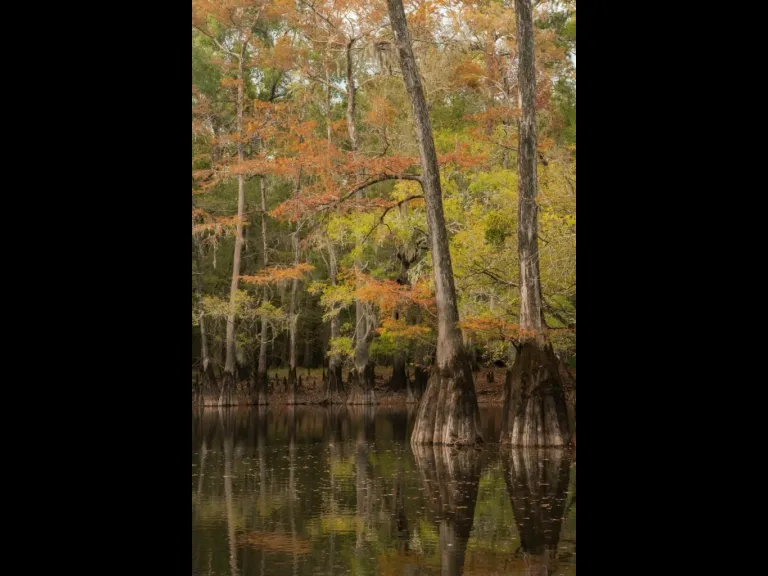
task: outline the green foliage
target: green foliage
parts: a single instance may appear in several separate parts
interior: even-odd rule
[[[326,50],[324,33],[307,13],[273,14],[259,19],[246,52],[244,124],[270,124],[265,136],[249,133],[245,147],[247,162],[262,157],[273,163],[266,175],[268,264],[289,267],[295,259],[291,238],[298,222],[280,220],[278,206],[295,197],[304,210],[316,195],[326,195],[322,209],[308,209],[300,216],[300,260],[315,266],[311,281],[301,283],[295,304],[299,314],[300,348],[306,338],[317,348],[332,317],[346,320],[335,348],[343,357],[350,357],[358,282],[345,273],[359,264],[371,278],[434,286],[424,200],[403,200],[424,194],[417,181],[383,181],[365,189],[360,203],[354,195],[330,209],[327,200],[345,196],[356,183],[376,174],[419,173],[419,160],[409,101],[398,74],[388,74],[387,61],[397,70],[396,53],[379,53],[375,42],[360,39],[355,48],[357,153],[351,154],[346,130],[345,54]],[[513,11],[501,1],[480,7],[468,6],[462,24],[479,43],[458,38],[439,47],[428,41],[415,43],[440,162],[443,205],[461,319],[492,318],[507,324],[517,323],[519,307],[517,241],[516,94],[504,92],[504,78],[515,77],[505,53],[515,53]],[[539,91],[537,117],[539,136],[539,244],[542,288],[553,344],[557,350],[575,351],[575,200],[576,84],[575,80],[576,16],[573,0],[538,6],[536,38]],[[228,225],[201,233],[203,299],[193,299],[192,324],[199,325],[201,305],[214,343],[222,339],[229,311],[237,201],[236,60],[219,44],[238,51],[244,31],[222,12],[201,21],[220,44],[195,29],[192,35],[193,125],[192,167],[200,174],[195,176],[194,208],[203,211],[207,222],[230,219]],[[243,284],[234,299],[239,343],[255,338],[262,314],[274,326],[274,338],[285,339],[291,286]],[[384,360],[397,352],[427,354],[434,343],[433,318],[422,313],[419,326],[391,324],[390,313],[380,315],[369,353]],[[260,175],[244,177],[246,220],[241,275],[257,275],[263,266]],[[490,337],[480,342],[487,360],[505,358],[508,341]],[[335,286],[329,279],[329,244],[333,248],[339,273]],[[439,36],[430,19],[420,23],[419,37]],[[290,50],[277,59],[276,45],[290,37]],[[499,38],[490,55],[483,39],[494,36]],[[337,88],[327,101],[326,75]],[[294,136],[301,126],[307,127],[300,144]],[[193,3],[203,11],[219,3]],[[327,126],[332,128],[329,148]]]
[[[343,358],[350,358],[354,357],[354,348],[353,339],[348,336],[341,336],[341,337],[330,339],[329,344],[331,346],[327,356],[337,355]]]

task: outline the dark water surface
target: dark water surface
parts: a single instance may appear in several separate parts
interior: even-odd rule
[[[500,449],[496,444],[501,426],[501,408],[481,408],[482,431],[488,443],[480,450],[455,450],[439,447],[411,448],[409,440],[415,414],[413,410],[380,408],[255,407],[249,410],[203,410],[192,415],[192,549],[193,575],[322,575],[331,574],[556,575],[575,574],[576,558],[575,462],[571,454],[560,451]]]

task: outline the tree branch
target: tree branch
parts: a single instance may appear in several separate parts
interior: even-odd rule
[[[232,56],[239,59],[241,57],[236,53],[231,51],[222,45],[213,35],[208,32],[197,26],[193,27],[208,37],[213,40],[213,41],[219,48],[219,49]]]
[[[380,217],[379,221],[366,235],[361,242],[365,242],[368,238],[375,230],[378,226],[384,223],[384,218],[389,211],[393,208],[401,206],[404,203],[414,199],[424,198],[424,195],[414,195],[406,198],[386,208]]]
[[[422,184],[421,177],[417,175],[407,174],[390,175],[386,174],[380,174],[361,184],[352,189],[352,190],[338,200],[335,205],[337,205],[346,200],[360,191],[374,184],[389,180],[405,180],[416,181]]]

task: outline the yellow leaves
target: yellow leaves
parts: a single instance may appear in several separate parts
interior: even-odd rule
[[[411,325],[407,324],[403,316],[397,320],[393,318],[386,318],[382,321],[381,326],[377,329],[377,333],[388,338],[396,340],[410,340],[425,339],[431,331],[429,327],[422,325]]]
[[[240,277],[243,282],[260,285],[285,282],[295,280],[300,280],[309,272],[314,270],[314,266],[306,263],[300,263],[292,267],[282,267],[276,266],[259,271],[256,275],[245,275]]]

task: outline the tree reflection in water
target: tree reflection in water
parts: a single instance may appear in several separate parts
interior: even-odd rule
[[[463,576],[573,574],[575,567],[575,495],[566,496],[570,462],[568,454],[501,450],[490,444],[481,451],[429,446],[412,447],[408,439],[414,416],[404,409],[336,406],[324,409],[273,406],[241,410],[207,409],[193,420],[192,481],[193,565],[199,574],[251,576],[314,576],[318,574],[396,576],[459,574]],[[500,417],[500,410],[492,419],[481,414],[489,438]],[[573,476],[569,490],[576,490]]]
[[[482,451],[474,449],[455,449],[450,447],[437,445],[411,445],[427,501],[427,515],[438,527],[442,576],[462,575],[466,550],[473,523],[482,463]]]
[[[533,576],[548,576],[556,572],[558,560],[557,553],[567,496],[571,460],[567,452],[560,449],[510,448],[501,453],[507,490],[512,504],[513,512],[520,539],[520,547],[515,555],[522,556],[526,567],[526,574]]]

